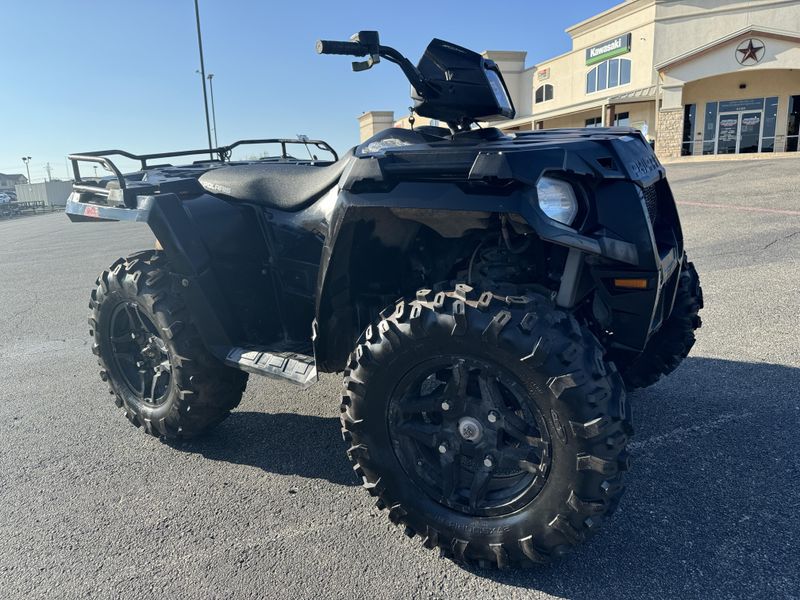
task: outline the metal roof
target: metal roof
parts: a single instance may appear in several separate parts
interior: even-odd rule
[[[657,96],[658,90],[656,85],[646,87],[635,90],[614,96],[608,97],[608,102],[612,104],[618,104],[654,100]]]

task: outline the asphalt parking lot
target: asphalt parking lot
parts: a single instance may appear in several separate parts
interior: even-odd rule
[[[622,504],[602,533],[557,566],[518,572],[469,572],[424,549],[388,522],[357,484],[345,458],[338,425],[339,378],[330,375],[306,392],[281,383],[252,377],[242,406],[207,439],[172,448],[129,426],[98,377],[86,326],[88,294],[98,272],[119,256],[153,244],[145,226],[114,224],[71,224],[59,213],[0,223],[0,597],[7,598],[577,598],[800,598],[800,452],[796,449],[800,421],[800,178],[800,159],[673,165],[668,170],[683,220],[687,248],[700,273],[705,293],[704,325],[692,355],[671,378],[631,395],[637,434],[631,446],[633,468]]]

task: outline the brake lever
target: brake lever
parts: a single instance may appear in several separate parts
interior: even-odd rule
[[[369,69],[376,64],[380,62],[380,55],[377,53],[372,53],[371,51],[369,58],[365,61],[356,61],[352,62],[352,70],[357,72]]]

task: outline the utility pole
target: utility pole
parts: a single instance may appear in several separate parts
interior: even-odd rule
[[[203,94],[208,143],[211,159],[213,160],[211,132],[206,85],[206,80],[204,64],[204,59],[201,32],[198,0],[194,0],[196,20],[198,44],[200,60],[201,82],[203,89]]]
[[[214,134],[214,143],[215,147],[219,147],[218,145],[217,130],[215,112],[215,106],[213,88],[213,80],[214,74],[210,73],[207,77],[209,83],[209,87],[211,99],[212,117],[213,128]]]
[[[22,161],[25,163],[27,174],[28,184],[32,183],[31,180],[30,176],[29,163],[32,157],[28,156],[26,157],[22,157]]]
[[[46,173],[47,171],[47,177],[48,181],[52,181],[51,172],[52,169],[49,162],[47,162],[45,168]]]

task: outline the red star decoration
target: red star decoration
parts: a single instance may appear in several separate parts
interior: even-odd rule
[[[750,39],[746,48],[741,49],[737,49],[737,52],[741,53],[742,55],[739,62],[743,64],[751,59],[757,63],[759,59],[757,53],[764,49],[764,46],[754,46],[752,38]]]

